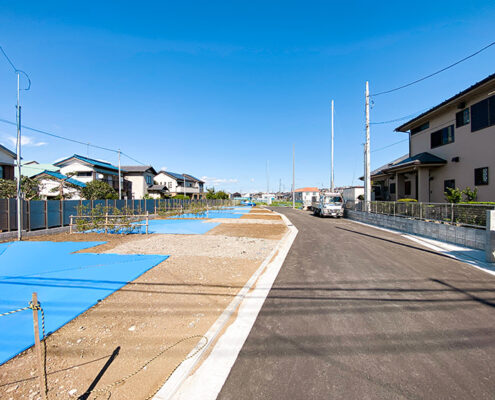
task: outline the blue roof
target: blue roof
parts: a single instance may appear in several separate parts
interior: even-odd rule
[[[104,168],[118,171],[118,167],[106,162],[93,159],[75,154],[74,155],[63,160],[57,162],[53,165],[58,165],[72,158],[76,158],[77,159],[95,166],[98,166]],[[121,170],[122,172],[126,172],[122,169]]]
[[[37,175],[45,174],[61,180],[66,180],[67,182],[80,187],[86,187],[86,184],[75,179],[71,178],[67,178],[67,176],[58,172],[50,171],[46,170]]]
[[[184,180],[184,178],[185,178],[183,174],[173,173],[174,172],[165,171],[165,173],[177,179]]]

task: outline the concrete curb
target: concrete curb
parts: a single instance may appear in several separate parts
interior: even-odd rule
[[[195,355],[181,364],[157,393],[153,399],[157,400],[202,398],[202,400],[215,399],[220,391],[241,349],[274,282],[298,232],[291,222],[284,215],[280,214],[289,230],[248,281],[204,336],[208,337],[208,344]],[[210,354],[205,360],[200,360],[228,323],[237,309],[237,317],[215,344]],[[204,341],[200,341],[197,345],[189,354],[194,354],[201,346]],[[200,365],[194,374],[190,375],[197,365]]]

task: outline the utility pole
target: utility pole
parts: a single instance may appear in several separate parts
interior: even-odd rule
[[[20,95],[20,79],[19,72],[17,71],[17,101],[16,112],[17,134],[17,170],[18,174],[17,179],[17,237],[20,242],[22,239],[22,210],[21,187],[21,123],[21,118]]]
[[[119,200],[123,199],[122,198],[122,193],[121,174],[121,151],[122,150],[118,149],[118,177],[119,183],[118,181],[119,193]]]
[[[184,197],[186,197],[186,178],[185,174],[183,174],[184,180]]]
[[[279,177],[279,188],[278,192],[281,193],[282,181],[281,177],[280,179]]]
[[[293,170],[292,189],[292,194],[293,210],[295,207],[295,144],[293,144]]]
[[[365,199],[365,209],[368,213],[371,199],[371,191],[370,168],[370,120],[369,87],[369,83],[370,82],[366,81],[365,101],[366,109],[366,135],[364,163],[365,181],[365,191],[364,195]]]
[[[332,100],[331,103],[331,175],[330,192],[334,193],[334,100]]]

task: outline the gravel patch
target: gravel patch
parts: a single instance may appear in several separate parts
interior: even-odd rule
[[[165,254],[175,256],[196,256],[251,259],[262,259],[266,258],[277,244],[279,240],[264,239],[244,237],[235,237],[220,235],[159,235],[155,234],[148,237],[130,242],[119,244],[111,249],[104,252],[108,253],[129,254]]]

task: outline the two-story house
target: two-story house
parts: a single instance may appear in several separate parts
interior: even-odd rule
[[[60,168],[60,173],[75,179],[84,183],[88,183],[95,180],[100,180],[109,184],[112,188],[118,192],[119,188],[119,168],[105,161],[93,159],[75,154],[72,156],[56,162],[53,165]],[[121,167],[121,180],[122,198],[132,198],[132,183],[122,177],[127,172]]]
[[[444,192],[449,188],[458,188],[463,191],[466,187],[478,189],[477,201],[495,201],[495,180],[489,176],[495,172],[495,73],[484,79],[398,127],[394,131],[409,133],[409,154],[382,167],[371,176],[375,186],[378,182],[389,199],[412,198],[422,202],[445,202]]]
[[[7,179],[14,180],[14,167],[16,159],[16,153],[12,152],[7,148],[0,144],[0,179]]]
[[[319,199],[320,193],[318,188],[316,187],[306,187],[304,188],[300,188],[295,190],[295,195],[294,193],[295,201],[298,202],[302,202],[304,207],[310,207],[313,201],[319,201]]]
[[[188,174],[180,174],[162,170],[155,176],[154,180],[156,184],[166,186],[171,196],[180,195],[185,195],[193,199],[200,199],[204,197],[204,183],[203,181]]]

